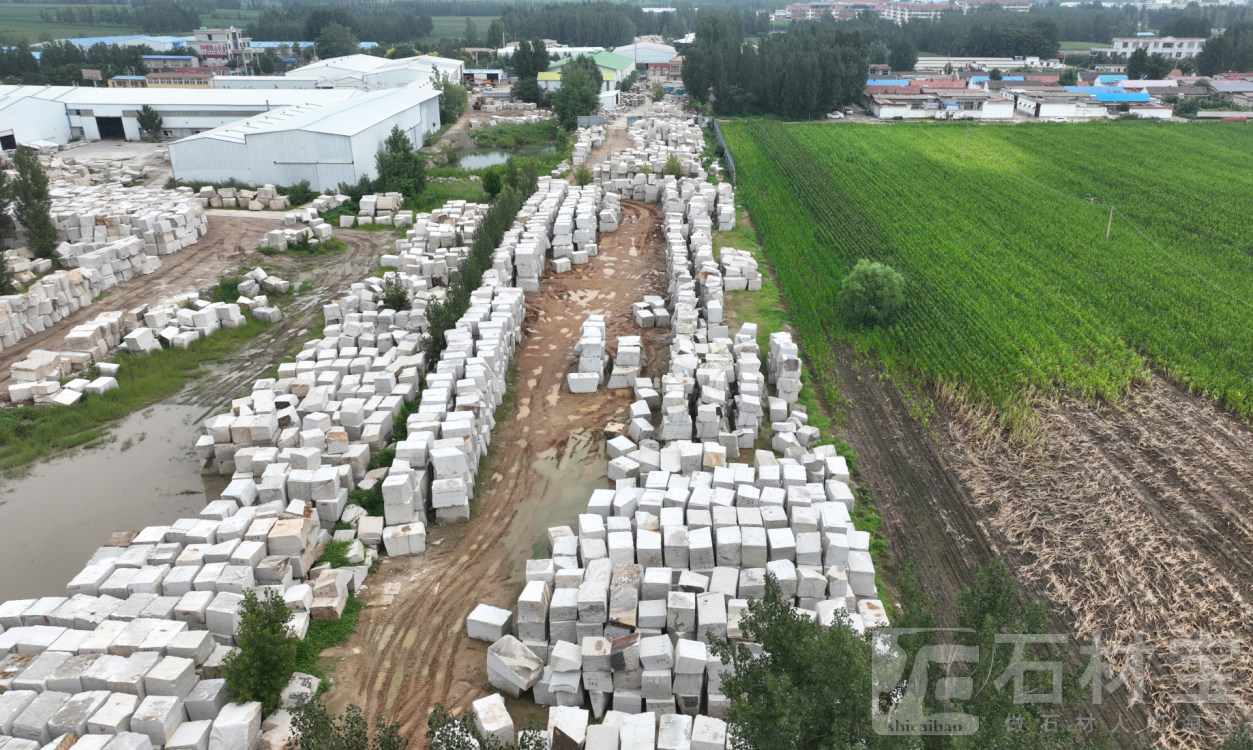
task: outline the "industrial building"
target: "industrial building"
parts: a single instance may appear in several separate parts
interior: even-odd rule
[[[673,46],[652,42],[638,42],[633,44],[614,48],[614,53],[633,60],[636,65],[667,65],[678,54]]]
[[[634,72],[634,63],[631,59],[618,54],[601,50],[591,55],[602,75],[602,82],[600,94],[601,107],[612,108],[618,104],[618,93],[622,82]],[[538,79],[541,88],[550,92],[559,90],[561,86],[560,76],[563,68],[573,57],[561,59],[551,63],[549,71],[539,74]]]
[[[1131,37],[1115,37],[1108,47],[1091,47],[1091,53],[1102,53],[1117,57],[1127,58],[1138,49],[1142,49],[1151,54],[1159,54],[1167,58],[1177,59],[1192,58],[1198,55],[1204,47],[1206,38],[1177,38],[1172,36],[1158,37],[1149,32]]]
[[[295,104],[330,104],[344,101],[362,93],[353,89],[308,91],[239,91],[187,88],[120,88],[53,86],[0,86],[0,102],[6,102],[5,117],[0,118],[0,135],[10,128],[18,144],[38,140],[64,144],[74,137],[88,139],[140,140],[141,136],[137,120],[138,111],[146,104],[162,115],[164,128],[159,137],[169,139],[193,135],[252,116]],[[30,117],[8,117],[9,112],[26,112]]]
[[[430,56],[419,56],[393,60],[369,55],[357,54],[318,61],[293,70],[284,75],[258,76],[223,76],[214,80],[214,88],[251,89],[310,89],[351,88],[369,91],[409,86],[415,84],[431,85],[441,76],[458,83],[463,80],[465,69],[462,61]]]
[[[296,104],[174,142],[168,146],[172,170],[176,179],[218,182],[234,178],[248,183],[291,185],[307,179],[315,189],[333,189],[342,182],[355,183],[362,177],[375,177],[375,154],[395,125],[405,132],[416,147],[421,145],[425,134],[439,130],[438,90],[425,86],[410,87],[363,93],[347,90],[342,93],[357,93],[355,97],[319,105]]]

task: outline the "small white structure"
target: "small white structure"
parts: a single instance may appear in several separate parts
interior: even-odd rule
[[[178,141],[169,145],[171,167],[176,179],[221,182],[232,178],[253,184],[293,184],[307,179],[315,189],[331,189],[342,182],[355,183],[363,176],[375,177],[375,153],[395,125],[405,132],[416,147],[421,145],[424,135],[439,129],[438,90],[424,86],[365,93],[348,100],[320,106],[291,106]]]
[[[1062,91],[1036,91],[1013,91],[1016,111],[1031,117],[1046,119],[1063,117],[1068,118],[1082,118],[1105,117],[1108,107],[1084,94],[1078,94]]]
[[[618,47],[612,50],[616,54],[632,59],[636,65],[653,65],[668,64],[677,54],[675,47],[655,42],[638,42],[633,44]]]

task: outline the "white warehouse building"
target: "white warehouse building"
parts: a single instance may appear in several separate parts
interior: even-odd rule
[[[251,89],[299,89],[352,88],[371,91],[421,84],[433,85],[440,76],[456,82],[462,81],[464,73],[464,62],[432,56],[418,56],[393,60],[369,55],[357,54],[318,61],[290,71],[284,75],[254,76],[214,76],[213,88]]]
[[[0,100],[7,104],[0,114],[0,134],[11,128],[18,143],[36,140],[64,143],[75,137],[91,140],[141,140],[137,116],[144,104],[150,106],[162,116],[163,126],[160,138],[166,140],[189,136],[289,105],[302,104],[330,104],[344,101],[364,93],[354,89],[301,91],[297,90],[270,90],[240,91],[182,88],[125,88],[46,86],[0,86]],[[37,113],[30,122],[20,118],[29,113]]]
[[[416,147],[421,147],[424,135],[439,129],[438,91],[425,85],[363,93],[350,99],[318,105],[296,105],[263,114],[171,143],[168,148],[173,175],[178,180],[221,182],[232,178],[257,185],[268,184],[291,185],[307,179],[314,189],[332,189],[342,182],[355,183],[362,177],[375,177],[375,154],[395,125],[405,132]]]

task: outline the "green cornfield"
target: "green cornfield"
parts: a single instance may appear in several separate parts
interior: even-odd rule
[[[1253,127],[1240,123],[1105,122],[1007,125],[919,124],[877,125],[740,121],[722,127],[738,170],[740,200],[750,210],[806,348],[812,351],[842,337],[890,367],[997,408],[1004,426],[1017,430],[1029,416],[1032,399],[1060,395],[1115,402],[1156,369],[1181,387],[1214,400],[1247,419],[1253,417]],[[837,315],[841,279],[860,257],[885,262],[906,276],[907,308],[892,326],[874,331],[847,331]]]

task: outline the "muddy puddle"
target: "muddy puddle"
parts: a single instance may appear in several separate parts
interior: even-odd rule
[[[197,514],[206,502],[206,492],[217,498],[225,483],[216,477],[201,478],[193,447],[202,410],[185,406],[160,405],[133,414],[112,431],[112,441],[99,448],[77,451],[60,459],[39,464],[24,478],[5,481],[0,489],[0,600],[64,594],[66,583],[79,571],[93,551],[107,540],[112,531],[172,522],[177,517]]]
[[[539,453],[530,466],[537,480],[528,497],[519,510],[514,528],[508,536],[511,580],[524,581],[526,559],[548,557],[547,529],[552,526],[564,525],[577,526],[577,516],[586,511],[588,498],[595,488],[608,487],[603,442],[588,431],[573,432],[565,444]]]

